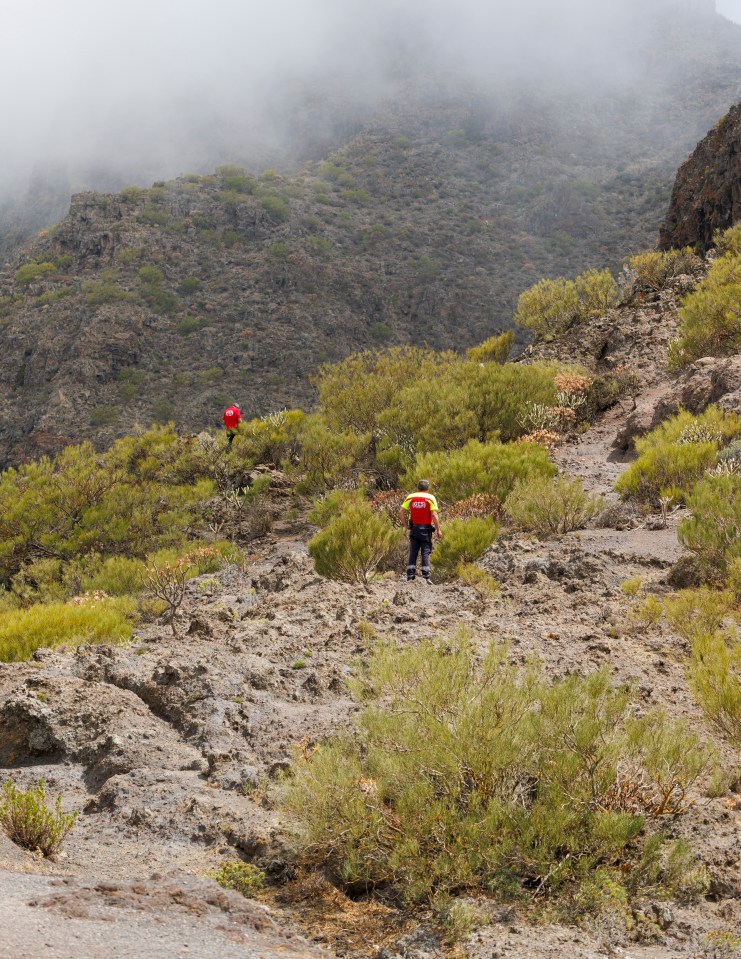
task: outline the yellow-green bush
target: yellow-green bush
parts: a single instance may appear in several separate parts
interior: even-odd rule
[[[654,851],[661,841],[651,823],[658,816],[657,799],[675,815],[685,808],[684,795],[708,765],[707,751],[685,724],[674,724],[658,713],[633,721],[630,690],[612,688],[607,671],[584,677],[574,676],[550,684],[539,664],[508,665],[506,651],[493,645],[481,662],[468,640],[424,641],[410,649],[381,644],[370,658],[366,674],[351,685],[362,706],[352,734],[328,742],[311,753],[297,751],[291,777],[283,787],[283,808],[293,819],[300,861],[327,869],[347,887],[356,891],[385,884],[408,902],[430,901],[437,895],[465,890],[508,897],[547,896],[576,887],[601,866],[624,867],[626,877],[650,840]],[[676,784],[665,801],[662,784]]]
[[[187,539],[183,531],[196,525],[200,518],[199,506],[213,494],[214,482],[202,476],[200,468],[189,468],[191,482],[180,482],[175,470],[185,462],[182,444],[170,430],[154,430],[144,436],[117,442],[108,454],[98,455],[89,443],[69,447],[53,460],[44,458],[0,474],[0,582],[7,584],[22,567],[42,556],[68,561],[92,553],[142,557],[157,547],[182,545]]]
[[[681,543],[697,555],[702,569],[707,578],[721,583],[727,578],[731,561],[741,559],[741,476],[732,474],[725,476],[714,476],[706,478],[697,484],[687,498],[687,504],[691,515],[679,524],[678,536]]]
[[[731,592],[720,592],[707,588],[686,590],[666,599],[663,605],[670,625],[691,647],[691,660],[687,672],[691,688],[709,723],[737,749],[741,749],[741,647],[736,624],[735,595]]]
[[[369,504],[364,502],[352,502],[310,540],[308,547],[318,573],[329,578],[366,584],[383,561],[397,548],[403,537],[403,531],[394,527],[386,516],[372,512]]]
[[[542,474],[518,481],[504,503],[504,509],[516,523],[524,529],[538,533],[552,533],[563,534],[580,528],[602,508],[602,498],[584,491],[581,479],[562,476],[551,478]]]
[[[408,346],[355,354],[340,362],[323,366],[315,380],[321,409],[330,428],[335,431],[369,434],[376,428],[378,416],[395,403],[400,392],[410,383],[419,378],[429,381],[431,377],[439,374],[443,365],[457,359],[454,353],[439,354],[427,349]]]
[[[22,610],[11,610],[0,613],[0,662],[13,662],[28,659],[37,648],[61,645],[77,645],[91,643],[116,643],[128,639],[133,631],[131,621],[136,609],[136,602],[128,598],[117,598],[64,603],[38,604]]]
[[[644,436],[637,438],[635,442],[638,458],[616,481],[615,488],[620,494],[655,504],[664,491],[678,501],[683,501],[697,482],[717,460],[719,448],[741,433],[741,418],[712,406],[696,417],[686,411],[681,411]]]
[[[736,353],[741,347],[741,255],[729,253],[713,262],[707,276],[683,302],[680,312],[681,322],[678,339],[670,345],[669,363],[671,369],[679,369],[704,356],[722,356]]]
[[[654,291],[661,291],[670,279],[684,273],[691,273],[699,267],[702,261],[689,247],[682,250],[672,250],[664,252],[652,250],[640,253],[628,259],[626,265],[635,275],[639,286]]]
[[[715,247],[720,254],[729,254],[733,256],[737,256],[741,255],[741,224],[736,225],[724,231],[717,231],[714,238]]]
[[[309,522],[323,529],[340,516],[345,509],[352,505],[362,505],[366,502],[363,492],[359,490],[344,490],[340,489],[328,492],[320,498],[315,500],[312,509],[308,514],[307,518]],[[401,498],[398,505],[401,506]]]
[[[256,418],[240,426],[237,440],[233,443],[229,453],[230,459],[236,463],[244,463],[250,466],[261,464],[278,467],[291,462],[298,452],[299,446],[299,435],[305,415],[301,410],[282,410],[262,418]]]
[[[517,324],[540,335],[560,333],[569,327],[579,315],[579,299],[574,281],[561,278],[552,280],[544,279],[520,295],[514,319]]]
[[[358,434],[351,432],[337,432],[331,428],[323,414],[312,414],[304,418],[298,435],[301,448],[301,463],[304,473],[304,489],[309,490],[323,490],[338,486],[352,478],[359,479],[359,467],[367,463],[370,438],[369,434]]]
[[[30,263],[22,266],[15,272],[15,279],[18,284],[22,286],[28,286],[34,282],[57,272],[57,268],[52,262],[42,262],[38,263]]]
[[[454,502],[465,499],[477,493],[487,493],[495,495],[503,501],[518,480],[537,475],[552,476],[556,471],[545,448],[538,444],[486,443],[471,440],[463,448],[445,453],[430,453],[418,457],[414,466],[402,480],[402,485],[413,489],[421,476],[429,478],[437,495],[446,502]]]
[[[573,280],[562,278],[542,280],[520,295],[514,319],[517,324],[540,335],[559,335],[575,322],[604,312],[617,301],[617,285],[608,270],[601,271],[591,270]]]
[[[222,888],[235,890],[241,893],[245,898],[253,898],[264,888],[265,874],[255,866],[249,863],[241,862],[227,862],[209,871],[206,875],[218,883]]]
[[[462,562],[457,566],[456,573],[460,580],[475,591],[480,601],[484,603],[499,595],[500,586],[496,579],[474,563],[468,563]]]
[[[36,786],[24,790],[17,787],[12,779],[7,779],[0,792],[0,824],[10,839],[22,848],[41,853],[44,857],[52,858],[61,851],[64,840],[73,827],[77,817],[77,812],[67,814],[62,811],[60,794],[52,808],[47,805],[45,784],[43,779],[38,782]]]
[[[486,518],[473,518],[452,521],[446,524],[442,540],[436,540],[432,558],[436,579],[449,579],[456,575],[461,564],[469,564],[477,560],[496,539],[499,531],[499,525],[494,520]]]
[[[515,332],[510,330],[491,337],[482,343],[467,350],[467,355],[470,360],[480,363],[489,362],[504,364],[509,357],[511,349],[515,341]]]
[[[408,347],[355,355],[340,363],[323,367],[317,379],[321,416],[307,418],[300,437],[305,465],[316,458],[317,450],[333,447],[326,435],[344,448],[357,444],[344,471],[372,470],[388,486],[397,485],[400,474],[409,468],[418,454],[459,448],[472,438],[481,441],[515,439],[527,431],[522,424],[522,414],[528,403],[554,404],[557,392],[554,382],[558,369],[551,364],[510,365],[502,362],[512,337],[505,333],[486,342],[466,359],[451,353],[440,353]]]
[[[692,649],[692,660],[688,671],[690,684],[697,700],[710,724],[737,749],[741,749],[741,644],[735,629],[697,630]]]

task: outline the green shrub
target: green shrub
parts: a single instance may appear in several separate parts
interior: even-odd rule
[[[117,406],[112,404],[100,404],[94,408],[91,414],[90,421],[91,425],[97,427],[111,425],[115,423],[119,418],[120,412]]]
[[[201,329],[202,323],[200,318],[189,316],[184,316],[178,323],[176,328],[179,333],[186,335]]]
[[[52,290],[49,290],[44,293],[39,295],[36,302],[40,305],[44,305],[60,301],[73,295],[74,291],[71,286],[63,286]]]
[[[563,534],[580,528],[601,510],[603,505],[601,498],[585,492],[580,478],[557,477],[552,479],[543,474],[518,481],[504,503],[505,510],[523,529],[539,533],[549,533]]]
[[[741,348],[741,256],[727,254],[712,263],[706,278],[685,298],[680,311],[681,322],[678,339],[670,345],[669,364],[671,369],[679,369],[704,356],[723,356],[735,353]]]
[[[92,563],[88,560],[88,567],[83,575],[81,585],[82,591],[91,593],[95,592],[104,593],[113,596],[132,596],[140,592],[142,587],[142,577],[146,564],[143,560],[124,556],[111,556],[104,559],[97,558],[97,562]]]
[[[314,235],[308,237],[305,241],[305,247],[310,254],[318,258],[327,260],[332,258],[333,254],[333,244],[328,238],[320,236]]]
[[[431,392],[423,378],[416,378],[400,392],[387,411],[377,418],[379,427],[384,434],[384,443],[389,446],[395,441],[403,447],[412,444],[417,453],[456,448],[470,439],[511,441],[528,432],[523,423],[524,411],[534,403],[553,405],[557,398],[554,368],[535,364],[500,364],[493,362],[482,363],[460,359],[443,365],[435,374],[435,390]]]
[[[724,581],[729,571],[729,564],[734,560],[741,558],[741,475],[732,475],[708,477],[697,484],[686,500],[691,515],[679,524],[678,536],[681,543],[697,555],[703,572],[708,579],[718,582]]]
[[[18,846],[33,851],[39,851],[44,857],[52,858],[62,850],[63,842],[72,829],[77,818],[77,812],[66,814],[62,812],[60,794],[52,808],[47,805],[45,784],[42,778],[36,786],[24,790],[17,787],[11,778],[4,783],[0,797],[0,824],[10,839]]]
[[[384,559],[398,547],[403,535],[402,531],[394,528],[385,516],[372,513],[369,504],[357,502],[348,506],[323,529],[310,540],[308,547],[318,573],[329,578],[366,584]]]
[[[601,271],[592,269],[587,271],[576,278],[575,285],[579,301],[579,317],[583,319],[602,315],[616,303],[618,298],[618,290],[610,271],[606,269]]]
[[[354,188],[345,191],[344,197],[351,202],[361,206],[367,205],[370,201],[370,194],[365,189],[359,188]]]
[[[384,884],[407,902],[431,901],[437,895],[465,890],[510,898],[551,895],[590,879],[597,867],[625,865],[626,875],[649,843],[661,845],[649,825],[657,817],[667,781],[676,784],[667,802],[673,815],[686,808],[684,796],[709,763],[702,744],[687,728],[656,713],[633,723],[630,690],[612,688],[606,671],[585,677],[572,676],[549,685],[541,665],[510,666],[504,650],[493,645],[481,664],[467,639],[450,642],[425,640],[408,650],[384,643],[371,655],[366,676],[350,685],[364,708],[356,715],[354,733],[326,744],[311,753],[297,751],[291,779],[284,785],[283,808],[294,818],[300,861],[328,869],[344,886],[357,891]]]
[[[724,231],[717,231],[714,237],[714,243],[717,250],[720,254],[729,254],[733,256],[737,256],[741,255],[741,225],[738,224]]]
[[[196,276],[187,276],[181,281],[180,286],[181,291],[186,294],[193,294],[200,288],[201,282]]]
[[[709,723],[737,749],[741,750],[741,644],[735,631],[707,628],[697,629],[692,646],[692,658],[688,673],[691,688]]]
[[[164,275],[159,268],[152,266],[144,266],[138,272],[138,276],[141,287],[160,286],[164,281]]]
[[[170,214],[159,206],[148,202],[144,207],[139,216],[140,222],[150,225],[165,225],[169,223],[170,219]]]
[[[133,294],[121,288],[117,283],[105,280],[96,281],[94,280],[84,281],[82,288],[85,295],[85,300],[88,305],[100,305],[107,304],[129,300],[133,298]]]
[[[124,202],[132,204],[140,202],[143,198],[147,196],[147,190],[143,188],[133,186],[122,189],[119,194]]]
[[[440,498],[447,502],[457,502],[478,493],[492,494],[504,501],[518,480],[539,475],[552,476],[556,471],[545,448],[537,444],[504,444],[496,442],[484,444],[472,439],[463,448],[450,452],[430,453],[418,457],[412,470],[403,478],[402,485],[412,488],[420,476],[428,477]]]
[[[254,865],[243,862],[228,862],[217,868],[211,870],[205,875],[215,881],[223,888],[239,891],[245,898],[254,898],[264,887],[265,874]]]
[[[123,264],[132,263],[140,259],[142,255],[142,249],[137,247],[121,247],[117,249],[115,256],[117,261]]]
[[[480,363],[491,362],[501,364],[506,363],[515,340],[515,332],[511,330],[491,337],[479,345],[467,350],[467,355],[470,360]]]
[[[172,313],[177,309],[178,301],[177,295],[163,288],[164,280],[164,275],[159,268],[152,266],[144,266],[138,272],[140,295],[155,313],[164,314]]]
[[[95,643],[116,643],[129,639],[132,632],[131,618],[137,605],[131,600],[124,598],[101,600],[91,600],[79,603],[52,603],[33,606],[24,610],[13,610],[0,613],[0,662],[14,662],[28,659],[37,648],[61,645],[77,645]]]
[[[495,598],[499,593],[500,587],[495,578],[473,563],[460,563],[456,570],[456,574],[465,584],[473,589],[482,603]]]
[[[635,444],[639,457],[616,481],[615,488],[623,496],[632,496],[647,502],[656,503],[664,492],[682,502],[717,459],[719,446],[741,434],[741,418],[733,414],[727,414],[712,405],[698,417],[682,410],[645,436],[636,439]]]
[[[253,194],[257,187],[257,183],[252,177],[242,174],[224,176],[222,186],[222,190],[229,192],[234,192],[240,194]]]
[[[52,461],[46,458],[0,473],[0,582],[7,585],[22,567],[42,555],[66,561],[95,551],[103,556],[126,554],[140,558],[158,547],[182,544],[185,530],[198,523],[200,504],[212,494],[213,465],[197,444],[182,444],[172,430],[154,430],[116,442],[109,452],[100,457],[88,443],[68,448]]]
[[[242,425],[239,434],[239,442],[233,445],[231,453],[232,457],[251,466],[259,464],[280,467],[291,462],[296,458],[299,448],[299,435],[306,415],[300,410],[282,410],[270,414],[262,418],[256,418]]]
[[[26,263],[15,272],[15,281],[21,286],[28,286],[37,281],[53,274],[57,272],[57,268],[52,262]]]
[[[223,164],[216,167],[214,173],[219,177],[224,178],[232,176],[244,176],[248,173],[245,168],[236,164]]]
[[[670,279],[685,273],[691,273],[701,265],[702,261],[689,247],[682,250],[673,250],[662,252],[652,250],[643,252],[628,259],[626,265],[635,275],[638,286],[657,292],[664,289]]]
[[[152,420],[155,424],[166,425],[171,423],[176,413],[175,404],[167,397],[161,396],[153,399],[151,406],[151,412]]]
[[[277,260],[287,260],[291,252],[289,244],[284,241],[276,241],[269,246],[268,253]]]
[[[313,509],[308,513],[307,518],[310,523],[323,529],[340,516],[345,509],[352,505],[363,505],[365,501],[364,493],[360,490],[345,490],[340,489],[330,491],[320,498],[314,500]]]
[[[609,270],[602,271],[590,270],[573,281],[562,278],[552,280],[544,279],[520,295],[514,319],[517,324],[540,335],[559,335],[575,322],[604,312],[617,301],[617,288]]]
[[[354,354],[340,362],[322,366],[314,380],[321,408],[328,424],[334,430],[361,433],[371,433],[377,429],[379,416],[393,405],[404,388],[417,377],[425,379],[439,373],[442,365],[454,359],[454,354],[437,355],[430,350],[407,346]]]
[[[637,595],[641,588],[642,581],[640,576],[634,576],[620,583],[621,592],[628,597],[633,598]]]
[[[288,203],[280,197],[274,196],[265,196],[259,201],[262,207],[272,220],[279,222],[287,221],[290,217],[290,207]]]
[[[314,414],[305,417],[301,423],[298,438],[301,449],[301,463],[305,477],[305,487],[309,490],[319,490],[328,489],[341,484],[357,474],[357,466],[365,459],[370,443],[370,435],[336,431],[329,426],[323,415]]]
[[[433,555],[433,561],[436,577],[440,579],[449,579],[456,575],[460,566],[475,562],[497,538],[500,526],[491,518],[475,518],[454,520],[446,524],[442,540],[436,540]]]

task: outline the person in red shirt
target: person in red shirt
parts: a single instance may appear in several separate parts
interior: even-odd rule
[[[408,528],[410,549],[407,570],[407,581],[414,581],[416,577],[416,566],[419,553],[422,555],[421,568],[422,577],[427,584],[431,586],[430,573],[430,556],[433,546],[433,532],[438,539],[442,537],[438,514],[438,505],[435,497],[429,491],[429,480],[421,480],[418,484],[417,491],[408,495],[399,511],[399,517],[403,525]]]
[[[222,419],[227,432],[227,441],[229,446],[231,446],[237,431],[241,418],[241,413],[238,405],[234,404],[226,409],[223,414]]]

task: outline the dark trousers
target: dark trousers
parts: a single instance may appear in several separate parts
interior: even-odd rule
[[[410,531],[409,544],[409,556],[407,570],[407,580],[414,580],[416,576],[416,569],[417,559],[420,552],[422,557],[421,564],[421,572],[424,579],[430,579],[430,556],[433,546],[433,526],[413,526]]]

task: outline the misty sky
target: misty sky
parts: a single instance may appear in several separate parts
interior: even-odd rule
[[[741,23],[741,0],[717,0],[717,8],[718,12],[737,23]]]
[[[79,165],[142,171],[143,179],[176,175],[209,162],[237,159],[258,142],[269,147],[271,136],[278,136],[280,105],[306,88],[330,84],[349,98],[383,96],[400,67],[415,56],[435,65],[501,75],[516,70],[530,80],[577,75],[583,83],[629,75],[634,67],[617,50],[616,12],[632,4],[639,8],[666,0],[519,0],[510,5],[497,0],[271,0],[2,0],[0,43],[0,117],[3,133],[0,182],[27,177],[38,165]],[[720,0],[727,14],[741,13],[741,0]]]

